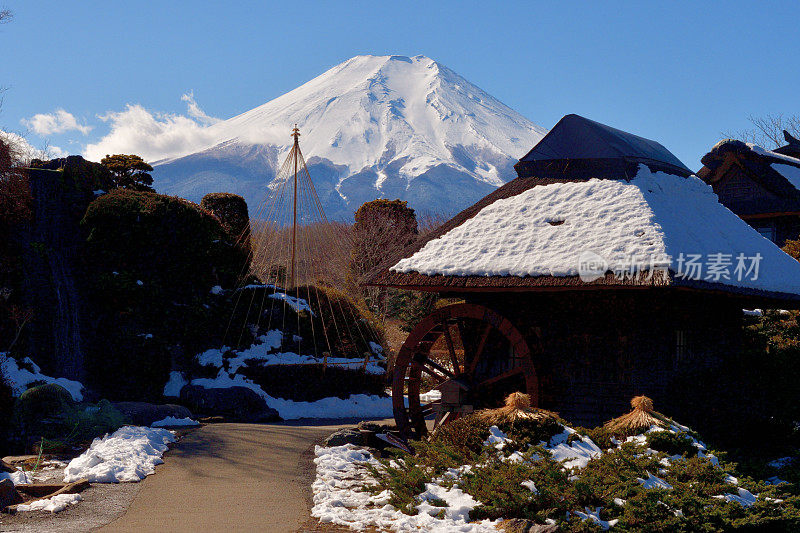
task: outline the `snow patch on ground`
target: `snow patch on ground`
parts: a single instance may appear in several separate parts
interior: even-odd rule
[[[417,497],[422,501],[416,507],[420,512],[435,516],[444,511],[444,516],[456,522],[463,522],[465,523],[469,521],[469,512],[480,503],[470,495],[465,493],[457,487],[446,488],[434,483],[425,483],[426,490]],[[448,505],[445,507],[432,504],[439,503],[435,500],[443,500]]]
[[[11,473],[5,472],[0,472],[0,481],[7,479],[9,479],[14,485],[31,483],[34,481],[31,475],[27,472],[20,470]]]
[[[335,524],[361,530],[371,527],[383,530],[402,531],[451,532],[456,531],[470,533],[497,532],[494,521],[468,522],[468,512],[479,503],[458,488],[447,489],[432,483],[426,484],[426,491],[419,495],[419,508],[421,512],[413,516],[406,515],[388,504],[389,491],[385,490],[376,495],[360,490],[367,483],[373,481],[366,468],[366,463],[379,468],[380,463],[366,451],[350,444],[337,447],[315,447],[317,475],[312,487],[314,503],[311,514],[322,522]],[[448,502],[448,507],[438,507],[429,503],[434,497]],[[444,517],[438,518],[432,515],[443,512]]]
[[[47,499],[34,501],[30,504],[21,504],[17,506],[17,511],[25,512],[26,511],[44,511],[54,513],[60,512],[67,508],[68,506],[73,505],[83,500],[80,494],[60,494]]]
[[[169,416],[161,420],[156,421],[151,424],[151,427],[159,428],[160,427],[179,427],[186,426],[190,427],[199,426],[199,422],[188,417],[182,418],[178,418],[171,416]]]
[[[607,530],[617,524],[619,520],[617,519],[607,521],[600,519],[600,514],[601,508],[597,507],[593,510],[587,507],[586,506],[585,511],[575,511],[575,514],[583,520],[589,520],[593,521],[599,525],[603,530]]]
[[[325,398],[312,402],[299,402],[273,397],[266,393],[261,387],[250,380],[239,374],[231,375],[221,369],[216,378],[200,378],[192,380],[191,384],[211,389],[216,388],[227,388],[238,386],[249,388],[265,400],[268,406],[277,410],[280,416],[285,420],[305,418],[386,418],[393,416],[392,402],[391,398],[374,395],[354,394],[345,399],[334,397]]]
[[[94,440],[87,451],[70,461],[64,472],[64,482],[69,483],[85,478],[94,483],[137,482],[154,473],[156,465],[163,463],[162,456],[170,443],[175,442],[175,437],[172,432],[162,429],[137,426],[125,426],[110,435]]]
[[[218,368],[223,367],[223,354],[231,348],[226,347],[220,348],[212,348],[195,356],[195,359],[200,366],[212,366]]]
[[[30,385],[36,382],[53,383],[62,387],[67,390],[75,401],[79,402],[83,400],[83,385],[79,382],[63,378],[55,378],[41,374],[41,368],[33,362],[30,358],[26,358],[22,361],[33,369],[31,370],[19,366],[18,362],[13,358],[4,353],[0,353],[0,372],[11,387],[14,395],[18,396],[28,389]]]

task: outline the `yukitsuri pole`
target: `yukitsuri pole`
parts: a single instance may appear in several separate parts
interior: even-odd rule
[[[294,169],[293,212],[292,239],[290,288],[295,286],[296,241],[297,217],[297,181],[298,165],[299,143],[299,130],[296,123],[292,133],[294,140],[294,144],[292,149],[294,162]]]

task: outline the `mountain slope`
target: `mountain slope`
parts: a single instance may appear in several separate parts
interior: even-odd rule
[[[267,193],[267,186],[290,148],[290,128],[296,123],[301,131],[301,148],[308,159],[309,169],[329,218],[350,218],[361,203],[379,197],[406,199],[417,211],[450,214],[466,206],[515,176],[513,166],[546,132],[443,65],[423,56],[357,56],[335,67],[298,88],[252,110],[209,127],[214,142],[199,152],[155,163],[156,187],[162,192],[198,200],[205,193],[224,190],[244,195],[252,211]]]

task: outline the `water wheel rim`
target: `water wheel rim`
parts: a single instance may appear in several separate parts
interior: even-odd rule
[[[404,435],[418,438],[426,434],[425,407],[420,401],[422,374],[431,374],[450,379],[457,376],[444,376],[439,364],[433,364],[429,356],[432,345],[448,331],[450,320],[475,320],[486,324],[484,338],[477,346],[471,365],[467,369],[466,347],[464,347],[464,374],[472,378],[484,354],[483,345],[492,331],[497,331],[509,343],[511,363],[516,363],[505,376],[492,376],[488,379],[475,384],[478,389],[489,386],[498,381],[523,373],[526,391],[531,397],[532,406],[538,405],[538,380],[530,348],[524,336],[506,317],[483,305],[471,303],[459,303],[437,309],[424,318],[411,332],[398,353],[394,367],[392,382],[393,411],[398,428]],[[453,351],[451,341],[446,339],[451,356]],[[453,366],[458,371],[458,365],[454,360]]]

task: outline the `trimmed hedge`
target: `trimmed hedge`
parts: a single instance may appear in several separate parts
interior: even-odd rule
[[[102,196],[90,204],[81,223],[87,234],[87,246],[90,263],[98,272],[109,273],[113,271],[125,272],[175,297],[204,293],[213,285],[234,286],[248,258],[230,242],[227,231],[214,215],[197,205],[183,199],[152,193],[118,189]]]
[[[229,235],[230,239],[246,253],[251,253],[250,230],[250,222],[247,204],[243,197],[230,193],[211,193],[204,196],[201,201],[201,206],[215,215],[222,223]]]
[[[159,398],[172,366],[185,366],[187,357],[222,341],[230,314],[227,301],[209,292],[212,286],[234,287],[247,267],[248,254],[233,244],[225,228],[218,218],[198,205],[179,198],[144,192],[118,189],[102,196],[90,204],[80,225],[86,232],[86,264],[89,293],[96,339],[86,355],[88,385],[105,396],[117,400],[154,400]]]

